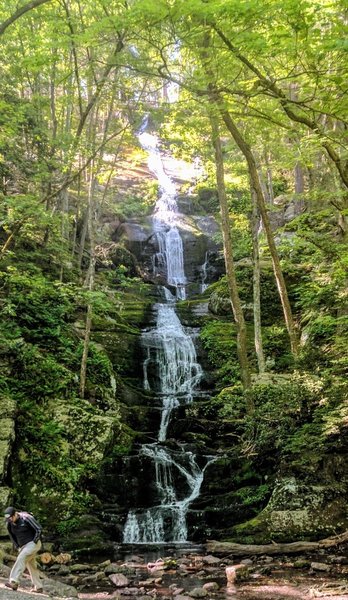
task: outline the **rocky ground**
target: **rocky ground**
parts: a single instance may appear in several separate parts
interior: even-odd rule
[[[189,554],[178,557],[165,557],[149,562],[147,555],[130,555],[121,560],[113,561],[109,560],[93,565],[71,561],[69,556],[65,555],[65,561],[58,557],[44,557],[50,564],[41,565],[42,571],[44,594],[30,593],[30,580],[25,576],[18,590],[14,592],[5,588],[5,582],[9,574],[10,562],[1,566],[0,573],[0,600],[26,600],[44,598],[72,600],[77,598],[85,600],[188,600],[204,598],[210,600],[315,600],[323,599],[348,600],[348,556],[344,554],[319,555],[310,557],[304,556],[293,558],[264,556],[255,558],[251,556],[239,562],[232,557],[220,558],[214,555]]]

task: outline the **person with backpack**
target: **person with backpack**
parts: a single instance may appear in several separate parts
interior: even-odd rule
[[[9,581],[4,585],[14,591],[18,589],[19,581],[26,569],[28,569],[34,588],[31,591],[39,593],[43,592],[40,576],[36,561],[36,556],[42,546],[41,539],[42,527],[30,513],[23,511],[18,511],[13,507],[7,507],[4,513],[7,529],[14,546],[20,551],[10,573]]]

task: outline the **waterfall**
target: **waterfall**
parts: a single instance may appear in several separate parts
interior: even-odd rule
[[[158,250],[154,254],[152,263],[155,276],[159,273],[164,276],[168,286],[175,289],[175,298],[168,288],[164,288],[164,302],[155,305],[156,323],[154,327],[144,331],[142,337],[145,359],[143,363],[144,389],[155,391],[162,404],[157,443],[143,445],[139,454],[150,459],[154,466],[154,477],[159,504],[144,510],[129,510],[122,540],[126,543],[173,542],[187,542],[187,531],[186,516],[189,505],[199,495],[205,469],[213,459],[209,456],[203,469],[197,464],[195,455],[191,452],[169,450],[161,445],[167,439],[167,431],[173,410],[180,406],[190,404],[198,390],[203,373],[197,358],[193,339],[196,330],[183,327],[175,310],[176,300],[186,299],[186,279],[184,269],[184,258],[183,245],[178,226],[180,218],[177,205],[175,185],[165,172],[156,136],[146,133],[146,123],[138,135],[142,147],[148,152],[148,166],[157,178],[160,186],[160,194],[152,218],[152,223],[157,242]],[[180,480],[180,494],[175,483]]]
[[[169,542],[187,542],[187,532],[186,515],[189,504],[199,495],[201,485],[203,481],[205,468],[215,459],[208,457],[205,467],[201,469],[197,464],[194,454],[190,452],[174,453],[155,444],[143,445],[141,452],[153,460],[155,465],[157,489],[161,500],[161,504],[150,508],[138,514],[134,511],[129,512],[124,531],[124,542],[129,543]],[[182,477],[185,489],[185,496],[180,499],[174,485],[173,476],[173,468],[177,470]]]
[[[157,313],[156,328],[143,333],[143,345],[147,350],[147,357],[144,362],[143,368],[144,372],[144,389],[151,389],[148,374],[149,365],[154,364],[156,368],[159,392],[162,398],[162,418],[158,437],[158,441],[165,441],[167,428],[172,410],[181,404],[192,402],[193,394],[202,377],[202,369],[197,361],[196,352],[192,338],[184,329],[172,305],[157,304]]]
[[[200,292],[203,293],[207,289],[208,285],[206,282],[207,276],[208,256],[208,252],[206,252],[205,256],[205,260],[200,269],[201,280],[200,287]]]
[[[164,275],[168,285],[172,286],[176,288],[176,296],[180,299],[185,299],[186,294],[185,290],[186,280],[184,268],[183,243],[179,232],[177,228],[178,218],[178,210],[176,198],[176,188],[173,182],[164,170],[161,154],[158,148],[158,141],[156,136],[150,134],[143,130],[139,135],[139,140],[143,148],[147,151],[149,156],[148,163],[149,168],[154,174],[159,182],[160,192],[152,219],[153,223],[153,227],[157,241],[158,247],[158,251],[153,258],[153,264],[154,274]]]

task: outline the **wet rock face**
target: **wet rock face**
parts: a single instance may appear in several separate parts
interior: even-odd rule
[[[224,265],[221,254],[221,245],[213,239],[219,231],[219,226],[214,217],[208,215],[204,216],[182,215],[178,216],[177,226],[183,243],[184,267],[188,285],[192,287],[192,292],[199,292],[198,285],[203,277],[201,271],[202,267],[206,262],[206,284],[216,281],[224,271]],[[116,243],[121,244],[135,257],[145,279],[162,286],[165,282],[165,273],[153,275],[153,256],[159,251],[157,238],[153,230],[153,222],[151,216],[138,220],[132,219],[119,225],[113,233],[112,238]]]
[[[111,238],[116,242],[122,242],[127,249],[133,253],[138,260],[147,256],[147,252],[144,252],[144,248],[149,248],[148,252],[151,252],[151,248],[153,233],[151,219],[147,217],[138,222],[133,219],[120,224],[115,230]],[[150,258],[153,254],[149,254]]]

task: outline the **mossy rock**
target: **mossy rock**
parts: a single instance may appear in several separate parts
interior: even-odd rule
[[[16,402],[13,398],[9,396],[4,394],[0,394],[0,418],[13,418],[15,417],[16,409]]]
[[[90,402],[80,399],[74,402],[57,401],[51,408],[53,412],[56,422],[62,425],[66,431],[69,439],[73,440],[69,452],[81,463],[88,462],[97,466],[103,460],[106,448],[108,448],[115,434],[115,430],[119,432],[120,426],[118,414],[111,412],[104,414],[100,411],[96,409],[91,409]]]
[[[12,490],[9,488],[5,486],[1,487],[0,488],[0,504],[2,508],[3,509],[4,509],[8,506],[13,504],[12,497]],[[8,535],[3,518],[1,518],[0,521],[0,537],[8,537]]]
[[[62,551],[70,551],[76,556],[80,556],[92,557],[95,555],[104,555],[114,551],[114,544],[103,530],[103,523],[95,516],[90,514],[80,515],[75,527],[60,537],[60,545]],[[60,521],[60,529],[64,529],[64,521]]]
[[[15,422],[16,402],[11,397],[5,396],[1,396],[0,399],[0,473],[0,481],[3,481],[6,475],[11,453],[11,449],[15,438]]]
[[[348,529],[348,516],[344,491],[341,485],[323,486],[306,484],[292,477],[280,480],[274,489],[269,502],[265,509],[253,519],[234,527],[234,541],[253,543],[268,543],[273,540],[277,542],[289,542],[302,539],[315,541]]]

